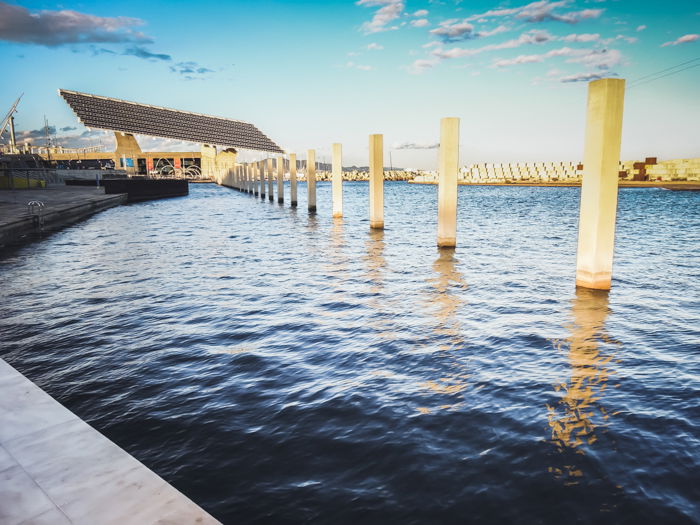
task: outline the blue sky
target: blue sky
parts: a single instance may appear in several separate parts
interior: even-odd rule
[[[147,1],[0,3],[0,55],[11,80],[0,83],[0,103],[3,113],[20,93],[25,92],[16,120],[17,128],[26,132],[42,127],[45,114],[67,143],[95,143],[98,139],[111,147],[113,139],[98,133],[86,134],[56,91],[63,88],[249,121],[286,149],[304,156],[307,148],[316,148],[318,160],[328,160],[332,141],[344,143],[345,164],[367,164],[367,135],[381,132],[395,165],[435,169],[441,116],[461,117],[461,162],[577,160],[582,157],[587,80],[611,75],[631,82],[651,74],[687,62],[673,71],[700,64],[700,41],[700,4],[695,0],[662,2],[645,0],[438,1],[386,0],[279,2]],[[655,156],[670,158],[700,156],[700,67],[695,67],[649,82],[640,82],[627,89],[622,156],[627,159]],[[178,149],[189,145],[143,139],[143,149]]]

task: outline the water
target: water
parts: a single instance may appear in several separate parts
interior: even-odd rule
[[[482,523],[486,522],[583,523],[699,523],[700,515],[700,193],[621,189],[614,285],[610,294],[574,291],[574,276],[578,188],[460,187],[459,248],[439,255],[435,247],[436,188],[398,183],[386,184],[386,232],[368,232],[366,183],[345,185],[345,220],[330,219],[330,185],[320,183],[318,216],[308,217],[302,184],[298,211],[212,185],[192,185],[191,196],[114,208],[37,243],[13,250],[0,261],[0,355],[44,389],[225,523],[356,523]]]

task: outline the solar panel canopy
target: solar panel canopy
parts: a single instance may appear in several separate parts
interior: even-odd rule
[[[87,127],[127,133],[190,141],[198,143],[277,153],[283,153],[282,149],[252,124],[234,120],[136,103],[122,100],[59,89],[59,93],[75,113],[80,121]]]

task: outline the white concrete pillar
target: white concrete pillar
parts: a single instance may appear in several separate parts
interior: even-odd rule
[[[297,206],[297,167],[296,154],[291,152],[289,156],[290,168],[290,199],[292,208]]]
[[[284,157],[279,157],[276,159],[277,175],[277,202],[281,204],[284,202]]]
[[[267,168],[268,190],[268,195],[269,201],[274,201],[274,185],[273,181],[274,179],[273,162],[273,158],[267,158]]]
[[[265,172],[265,163],[262,159],[258,164],[259,164],[260,177],[260,197],[264,200],[266,195]]]
[[[369,196],[370,218],[370,229],[384,229],[384,211],[383,184],[384,180],[383,167],[383,135],[379,134],[372,134],[369,139]]]
[[[245,191],[246,193],[250,193],[250,187],[251,171],[251,167],[248,163],[246,166],[245,183]]]
[[[459,118],[442,118],[441,123],[439,158],[438,219],[437,243],[439,247],[456,247],[457,210],[458,183],[457,178],[459,167]]]
[[[593,289],[610,290],[611,284],[618,187],[618,170],[620,155],[625,83],[623,79],[608,78],[589,82],[584,157],[584,172],[581,190],[581,195],[577,260],[576,285]]]
[[[265,164],[262,160],[258,162],[258,169],[260,174],[260,178],[259,182],[260,186],[260,198],[265,199],[266,194],[265,171]]]
[[[317,208],[316,203],[316,176],[315,169],[316,171],[315,150],[310,149],[307,153],[307,170],[306,177],[307,181],[308,203],[308,212],[315,213]]]
[[[332,194],[333,216],[335,219],[343,216],[342,163],[342,146],[339,142],[332,145]]]

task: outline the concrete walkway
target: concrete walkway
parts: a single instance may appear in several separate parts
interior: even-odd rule
[[[84,218],[97,212],[126,202],[126,195],[105,195],[104,188],[57,185],[51,185],[45,189],[21,190],[0,190],[0,247],[6,244],[21,242],[26,238],[38,232],[48,232]],[[43,228],[38,227],[36,220],[28,213],[27,204],[31,201],[40,201],[44,203],[43,214]]]
[[[0,358],[0,525],[31,524],[139,525],[156,524],[214,524],[219,522],[138,461],[65,408]]]

